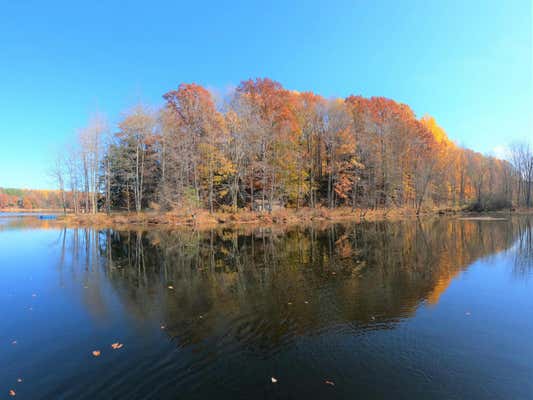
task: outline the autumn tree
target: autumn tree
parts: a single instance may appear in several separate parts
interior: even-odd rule
[[[511,162],[477,153],[453,143],[434,117],[418,118],[409,106],[384,97],[349,96],[344,99],[326,99],[314,93],[287,90],[279,83],[267,78],[243,80],[218,107],[211,92],[197,84],[182,84],[164,95],[165,104],[160,110],[152,111],[143,106],[135,107],[119,122],[115,133],[106,135],[109,130],[104,119],[97,114],[80,132],[78,143],[63,158],[63,181],[57,185],[65,191],[65,199],[75,211],[95,212],[104,208],[141,211],[157,202],[165,208],[190,211],[202,207],[208,210],[249,208],[270,211],[277,207],[351,207],[353,211],[378,208],[409,207],[419,213],[426,207],[463,207],[475,205],[480,209],[508,206],[512,198],[517,205],[532,206],[533,164],[530,147],[522,146],[513,147]],[[36,196],[32,204],[46,204],[54,201]]]
[[[292,136],[296,130],[296,119],[289,105],[290,94],[280,84],[269,79],[258,79],[241,82],[235,91],[241,104],[246,104],[245,125],[250,130],[247,135],[252,141],[251,149],[257,152],[251,161],[253,171],[251,191],[254,189],[256,177],[259,181],[259,187],[261,195],[261,207],[271,212],[275,197],[278,201],[286,188],[285,182],[281,178],[281,169],[287,160],[284,156],[288,156],[294,140]]]
[[[181,204],[189,186],[193,189],[193,195],[197,203],[201,202],[202,192],[207,193],[207,202],[209,210],[213,212],[214,206],[215,174],[219,172],[225,174],[221,167],[227,167],[225,158],[221,152],[225,138],[224,118],[216,109],[212,96],[206,89],[196,84],[181,84],[177,90],[166,93],[163,97],[166,101],[166,107],[164,117],[163,139],[165,148],[165,183],[168,203]],[[169,190],[169,185],[177,187]]]

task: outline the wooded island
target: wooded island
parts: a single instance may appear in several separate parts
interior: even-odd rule
[[[123,116],[115,133],[101,115],[95,115],[58,157],[52,172],[58,184],[58,206],[73,213],[95,214],[99,212],[125,211],[129,212],[203,210],[210,212],[270,212],[283,209],[320,208],[324,209],[347,208],[351,210],[409,209],[416,213],[432,209],[468,209],[477,211],[532,206],[533,153],[526,144],[513,146],[510,161],[484,155],[456,145],[431,116],[417,117],[409,106],[381,97],[350,96],[344,99],[326,99],[314,93],[290,91],[268,78],[242,81],[230,94],[217,96],[198,84],[181,84],[178,88],[163,95],[166,104],[158,111],[142,105],[136,106]]]

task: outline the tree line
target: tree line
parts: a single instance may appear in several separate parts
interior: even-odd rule
[[[351,95],[344,99],[328,99],[313,93],[287,90],[278,82],[266,78],[242,81],[227,97],[219,98],[198,84],[182,84],[163,95],[164,104],[158,111],[139,104],[124,115],[114,133],[101,115],[94,116],[57,160],[53,172],[64,199],[65,207],[80,212],[123,210],[139,212],[146,209],[170,210],[202,208],[210,210],[236,211],[240,209],[267,211],[287,207],[348,207],[360,209],[407,207],[417,210],[433,207],[470,207],[478,210],[519,206],[532,207],[533,151],[526,143],[514,146],[509,161],[484,155],[456,145],[432,116],[418,118],[409,106],[383,97],[366,97]]]
[[[5,188],[0,188],[0,209],[22,209],[26,210],[39,209],[60,209],[66,201],[72,203],[71,199],[68,199],[70,193],[63,193],[56,190],[31,190],[27,189]],[[63,200],[63,194],[66,196]]]

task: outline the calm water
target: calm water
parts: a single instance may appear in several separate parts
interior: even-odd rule
[[[55,229],[33,217],[0,218],[0,398],[7,398],[9,390],[16,390],[16,398],[37,399],[336,399],[532,399],[533,391],[533,219],[518,217],[504,221],[463,221],[455,219],[334,226],[322,228],[196,232],[124,232],[77,229]],[[110,348],[116,341],[124,345],[121,349]],[[91,353],[100,350],[99,358]]]

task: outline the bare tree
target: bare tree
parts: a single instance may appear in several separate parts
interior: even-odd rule
[[[511,146],[511,156],[512,162],[517,173],[517,202],[524,205],[528,208],[532,208],[533,170],[533,150],[529,143],[516,143]]]
[[[51,174],[57,183],[60,194],[62,207],[63,209],[63,213],[66,215],[67,204],[65,188],[65,173],[66,163],[64,159],[62,154],[58,154],[55,159],[55,161],[52,169]]]
[[[95,114],[90,120],[88,126],[80,131],[79,135],[80,151],[82,162],[85,197],[85,204],[86,212],[97,213],[98,209],[99,175],[100,164],[104,148],[103,147],[102,138],[108,127],[106,120],[101,114]]]

